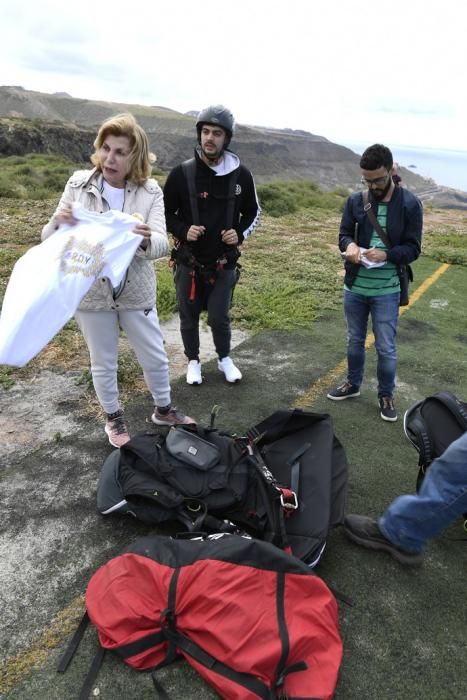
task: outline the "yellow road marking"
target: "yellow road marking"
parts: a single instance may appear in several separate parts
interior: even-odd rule
[[[295,407],[302,408],[308,407],[319,397],[328,391],[330,386],[336,383],[347,370],[347,361],[345,358],[335,367],[316,381],[294,404]],[[400,307],[399,314],[400,316],[410,309],[429,288],[446,272],[450,265],[445,263],[441,265],[428,277],[422,283],[410,296],[410,300],[408,305],[404,307]],[[367,337],[365,344],[365,349],[371,348],[376,340],[371,332]]]
[[[28,648],[19,652],[5,661],[0,668],[0,693],[5,693],[13,687],[28,673],[34,668],[45,662],[50,650],[60,645],[68,634],[76,628],[78,622],[84,611],[84,595],[75,597],[67,607],[60,611],[53,623],[47,627],[37,640]],[[300,399],[294,403],[294,407],[308,407],[327,390],[329,386],[337,381],[346,370],[347,362],[345,358],[333,369],[318,379]],[[400,308],[400,316],[411,308],[416,302],[439,278],[449,268],[449,264],[443,264],[411,294],[409,306]],[[374,343],[374,337],[371,333],[367,338],[365,345],[366,349],[370,348]]]
[[[78,623],[84,612],[84,595],[79,595],[74,599],[62,610],[58,614],[55,619],[30,646],[4,661],[0,667],[0,693],[4,693],[10,690],[28,673],[41,664],[45,662],[51,649],[55,648],[61,644],[67,635],[76,629]]]

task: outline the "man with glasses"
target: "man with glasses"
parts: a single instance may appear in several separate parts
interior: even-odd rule
[[[381,419],[391,422],[398,420],[393,397],[395,386],[397,358],[396,353],[396,336],[400,296],[400,267],[417,259],[420,253],[423,221],[422,206],[417,197],[404,188],[395,186],[392,179],[393,169],[393,155],[385,145],[375,144],[365,150],[360,161],[363,183],[368,189],[368,204],[364,203],[364,193],[357,192],[348,197],[341,222],[339,236],[339,247],[345,260],[344,297],[344,309],[347,325],[347,355],[348,371],[346,381],[326,395],[329,399],[337,401],[360,396],[360,387],[363,379],[368,318],[371,313],[377,358],[377,390]],[[370,206],[390,244],[385,244],[369,218],[368,212]]]

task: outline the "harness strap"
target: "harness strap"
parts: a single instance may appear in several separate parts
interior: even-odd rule
[[[192,224],[195,225],[199,225],[200,221],[198,202],[197,198],[195,177],[196,171],[196,161],[194,157],[187,160],[182,163],[182,169],[187,183],[190,201]]]
[[[79,700],[88,700],[90,694],[93,686],[95,682],[98,672],[102,664],[106,651],[103,647],[99,647],[98,651],[96,653],[90,668],[81,688]]]
[[[191,281],[189,296],[189,301],[194,301],[196,297],[196,273],[194,269],[190,271]]]
[[[173,650],[178,649],[212,671],[238,684],[263,700],[271,700],[277,697],[276,691],[280,689],[289,673],[304,670],[308,667],[305,662],[301,661],[289,666],[285,666],[290,649],[289,638],[286,624],[284,604],[285,576],[283,572],[278,574],[276,590],[277,610],[279,622],[279,632],[281,641],[282,651],[277,670],[275,688],[270,688],[258,678],[251,674],[237,671],[217,659],[183,634],[176,627],[176,617],[175,613],[176,597],[176,590],[179,568],[174,573],[170,582],[168,600],[168,608],[164,611],[161,622],[163,631]],[[156,689],[159,693],[162,689],[160,685],[156,683],[153,675]]]
[[[202,665],[216,673],[225,677],[237,683],[259,697],[264,700],[270,700],[273,696],[269,688],[257,678],[253,675],[237,671],[219,661],[213,656],[204,650],[200,646],[178,631],[175,626],[165,627],[165,633],[172,646],[179,649]]]
[[[158,631],[144,636],[139,639],[111,650],[111,651],[121,658],[124,659],[137,655],[160,644],[165,641],[165,637],[162,632]]]
[[[233,225],[234,214],[235,208],[235,202],[237,183],[239,172],[239,168],[234,169],[230,174],[228,196],[228,201],[226,215],[226,230],[231,229]]]
[[[157,681],[155,677],[155,673],[152,673],[151,675],[153,682],[155,690],[158,695],[159,700],[170,700],[170,696],[167,693],[162,685]]]
[[[196,160],[194,157],[187,160],[182,163],[182,168],[187,184],[189,194],[192,223],[194,225],[200,225],[200,219],[198,203],[198,198],[196,190]],[[235,201],[239,168],[235,168],[229,175],[228,200],[226,211],[226,229],[232,228],[235,208]]]
[[[65,672],[74,656],[86,629],[89,623],[89,617],[86,610],[75,632],[57,666],[57,672],[61,673]]]

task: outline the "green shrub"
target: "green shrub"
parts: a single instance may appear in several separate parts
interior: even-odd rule
[[[333,192],[323,192],[313,181],[300,181],[286,182],[278,181],[258,186],[258,194],[261,206],[264,212],[274,217],[278,217],[296,213],[300,211],[315,209],[321,209],[334,212],[341,212],[348,193],[343,187]]]
[[[168,268],[167,260],[164,259],[157,262],[156,268],[157,274],[157,308],[159,319],[162,321],[168,320],[176,310],[176,299],[175,288],[172,271]]]
[[[60,195],[69,176],[79,166],[62,157],[44,154],[30,154],[20,158],[12,156],[0,159],[0,197],[19,199],[44,200],[50,198],[55,198]]]
[[[279,217],[288,214],[296,213],[298,207],[293,194],[288,191],[286,185],[285,188],[282,184],[278,183],[277,184],[263,185],[258,188],[258,194],[262,209],[272,216]]]

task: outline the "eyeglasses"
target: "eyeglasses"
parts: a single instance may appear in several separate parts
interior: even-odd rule
[[[384,186],[386,183],[389,176],[389,172],[384,176],[372,179],[368,179],[364,177],[361,177],[361,183],[368,186],[368,187],[375,186]]]

